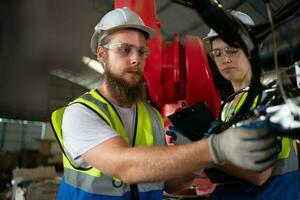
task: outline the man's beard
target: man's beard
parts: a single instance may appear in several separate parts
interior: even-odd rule
[[[143,99],[144,95],[143,85],[143,81],[142,77],[138,82],[133,85],[129,83],[124,79],[115,75],[107,68],[105,74],[105,79],[109,90],[113,98],[114,98],[119,102],[123,104],[130,104],[137,103],[138,99]]]

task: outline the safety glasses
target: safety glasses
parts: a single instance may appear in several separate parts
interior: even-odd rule
[[[211,58],[215,60],[217,62],[218,62],[222,60],[224,55],[226,54],[226,56],[230,58],[234,57],[238,55],[240,51],[240,49],[235,47],[226,47],[222,49],[213,49],[210,53]]]
[[[107,49],[116,50],[114,51],[124,57],[132,55],[132,54],[134,51],[135,50],[138,54],[139,56],[144,58],[148,56],[149,55],[149,51],[147,47],[139,47],[135,45],[126,43],[109,43],[102,46],[102,47]]]

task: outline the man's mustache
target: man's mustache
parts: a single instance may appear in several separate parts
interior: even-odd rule
[[[143,71],[139,68],[138,67],[134,67],[134,68],[127,69],[126,72],[132,73],[136,73],[140,75],[143,75]]]

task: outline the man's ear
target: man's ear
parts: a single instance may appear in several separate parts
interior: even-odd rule
[[[104,62],[106,54],[106,52],[104,48],[100,46],[98,46],[96,51],[97,53],[97,58],[102,64]]]

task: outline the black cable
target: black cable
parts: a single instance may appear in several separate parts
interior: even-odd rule
[[[293,0],[288,3],[279,10],[277,11],[273,14],[274,28],[276,29],[281,25],[286,23],[294,19],[300,15],[300,10],[299,12],[300,6],[300,1],[296,0]],[[261,24],[259,24],[254,26],[251,31],[254,36],[257,43],[259,43],[263,41],[271,32],[271,27],[269,22]]]
[[[221,105],[219,111],[219,119],[221,119],[222,111],[224,107],[227,103],[232,101],[238,94],[242,93],[247,92],[249,91],[249,87],[247,87],[242,89],[241,89],[233,93],[227,97]]]

